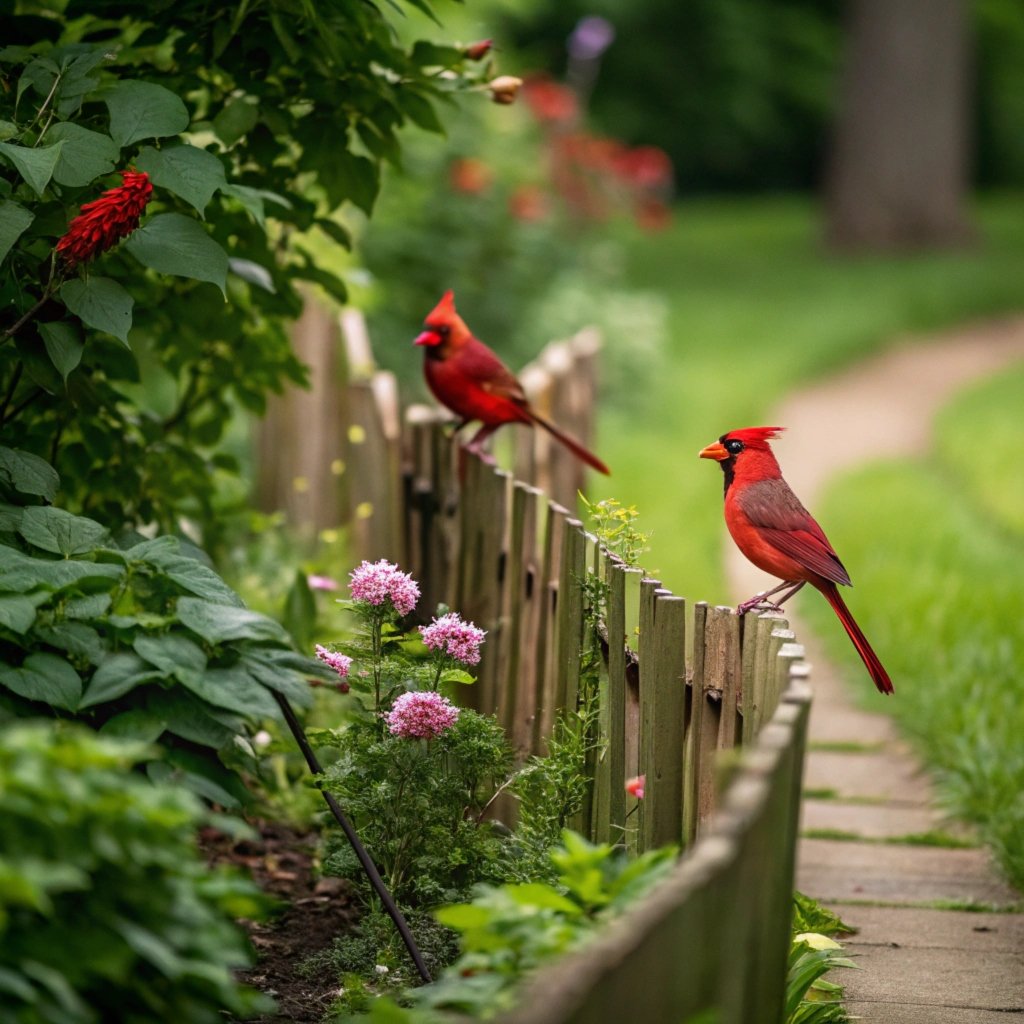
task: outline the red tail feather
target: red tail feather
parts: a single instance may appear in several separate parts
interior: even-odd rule
[[[543,418],[533,410],[526,408],[526,412],[534,422],[546,430],[561,443],[571,451],[574,455],[600,473],[610,476],[610,470],[605,463],[587,449],[580,443],[550,422]]]
[[[844,602],[835,584],[830,581],[824,581],[818,586],[839,618],[865,665],[878,690],[886,695],[895,692],[889,676]]]

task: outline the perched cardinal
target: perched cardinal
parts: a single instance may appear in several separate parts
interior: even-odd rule
[[[475,337],[455,309],[453,293],[450,289],[424,321],[425,329],[413,342],[425,348],[424,370],[427,383],[436,399],[461,418],[457,430],[474,419],[483,423],[467,447],[480,454],[483,441],[504,423],[517,423],[541,426],[580,459],[601,473],[609,474],[609,469],[601,460],[582,445],[532,409],[522,387],[514,375],[489,348]]]
[[[725,520],[730,533],[742,553],[757,567],[785,581],[781,585],[738,606],[741,614],[781,591],[787,591],[775,603],[779,607],[808,582],[823,593],[843,625],[880,693],[893,693],[892,681],[838,593],[837,584],[852,585],[846,570],[823,531],[786,483],[768,442],[779,435],[781,427],[753,427],[729,432],[700,452],[700,457],[717,460],[723,469],[725,485]]]

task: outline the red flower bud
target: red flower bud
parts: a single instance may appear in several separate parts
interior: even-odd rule
[[[135,230],[152,193],[152,186],[146,173],[127,170],[119,172],[125,184],[108,190],[99,198],[82,206],[78,215],[72,220],[66,233],[55,246],[69,269],[88,261],[106,251]]]
[[[475,61],[481,60],[491,49],[494,41],[490,39],[486,39],[477,42],[465,48],[464,53],[467,59]]]

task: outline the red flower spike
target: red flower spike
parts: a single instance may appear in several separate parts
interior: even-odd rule
[[[473,61],[480,61],[491,49],[494,41],[490,39],[485,39],[472,44],[465,48],[464,53],[466,58]]]
[[[146,173],[126,170],[119,172],[123,180],[123,185],[110,189],[97,199],[82,206],[78,215],[72,220],[66,233],[58,242],[56,248],[67,268],[71,269],[96,257],[112,247],[135,230],[152,193],[152,186]]]

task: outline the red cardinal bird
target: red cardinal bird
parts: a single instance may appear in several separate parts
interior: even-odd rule
[[[481,455],[483,441],[504,423],[518,423],[541,426],[580,459],[603,474],[610,474],[609,469],[599,458],[532,409],[518,380],[491,350],[475,337],[454,308],[453,292],[449,289],[425,321],[425,329],[413,343],[425,347],[424,371],[427,383],[437,400],[458,415],[461,421],[456,430],[473,420],[480,420],[482,425],[467,447]]]
[[[787,590],[774,607],[780,606],[808,582],[822,592],[841,621],[880,693],[893,693],[892,681],[838,593],[837,584],[852,585],[848,574],[821,528],[784,480],[768,441],[780,434],[781,427],[753,427],[729,432],[700,452],[700,457],[719,461],[725,476],[725,522],[739,549],[755,566],[785,581],[781,585],[738,606],[740,614],[763,602],[763,598]]]

